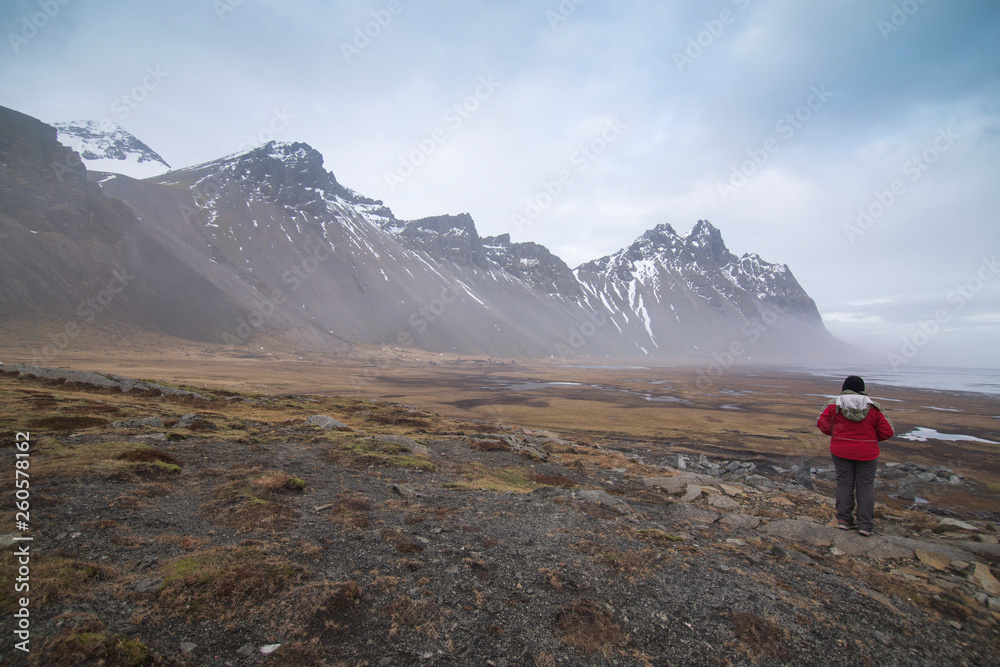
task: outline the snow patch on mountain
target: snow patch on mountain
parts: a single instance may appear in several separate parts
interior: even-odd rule
[[[60,143],[78,153],[89,171],[100,171],[121,174],[139,179],[144,179],[162,174],[169,170],[170,166],[162,157],[133,135],[119,126],[109,121],[98,123],[94,121],[74,121],[63,123],[53,123]]]

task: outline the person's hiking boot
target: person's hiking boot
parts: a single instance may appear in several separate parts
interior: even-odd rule
[[[862,529],[858,529],[858,534],[864,537],[868,537],[872,535],[872,531],[870,530]]]
[[[838,528],[842,530],[853,530],[858,528],[857,524],[850,524],[843,521],[838,521]]]

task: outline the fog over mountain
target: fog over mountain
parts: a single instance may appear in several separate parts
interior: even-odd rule
[[[571,268],[540,244],[512,243],[508,235],[481,238],[469,214],[445,215],[410,221],[398,220],[387,205],[349,189],[324,168],[323,156],[305,143],[275,143],[140,181],[124,175],[88,174],[76,154],[59,145],[55,129],[5,108],[0,113],[2,175],[4,284],[12,286],[0,300],[0,318],[14,320],[42,311],[80,318],[72,309],[119,275],[130,276],[108,308],[108,318],[184,338],[243,346],[274,335],[311,347],[347,348],[356,343],[394,345],[444,353],[567,358],[590,356],[787,362],[839,358],[850,349],[827,333],[814,303],[784,264],[772,264],[751,253],[738,257],[729,252],[718,229],[703,219],[686,236],[661,223],[615,254]],[[117,143],[90,125],[88,142],[115,145],[134,155],[157,155],[140,141]],[[18,258],[32,257],[35,272],[17,272]]]

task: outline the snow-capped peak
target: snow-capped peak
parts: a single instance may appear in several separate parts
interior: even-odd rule
[[[147,178],[161,174],[169,170],[170,166],[162,157],[133,135],[109,120],[102,123],[87,120],[51,124],[56,128],[59,142],[80,154],[88,170],[117,173],[140,179]]]

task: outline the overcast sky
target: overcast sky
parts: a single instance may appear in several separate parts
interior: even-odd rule
[[[1000,366],[1000,3],[990,0],[710,0],[572,0],[364,1],[194,0],[154,1],[6,0],[0,6],[0,103],[49,122],[109,118],[132,132],[177,168],[208,161],[269,139],[306,142],[316,148],[342,184],[387,203],[400,219],[469,211],[483,236],[510,233],[513,240],[541,242],[572,266],[613,253],[659,222],[686,233],[699,218],[712,221],[736,255],[751,252],[791,268],[835,335],[898,364]]]

